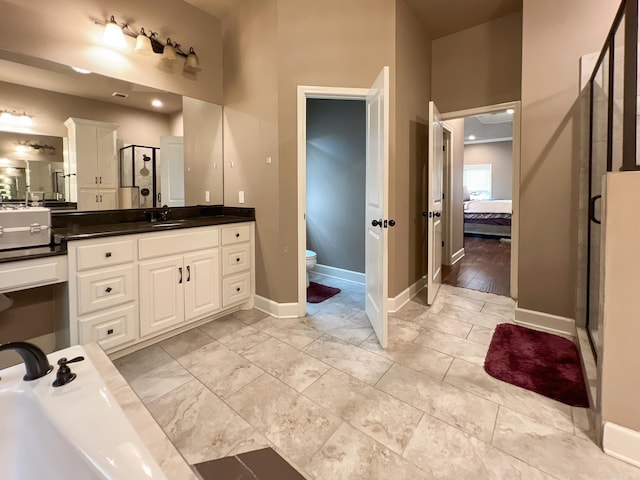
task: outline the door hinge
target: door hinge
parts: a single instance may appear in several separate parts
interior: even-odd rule
[[[442,148],[444,152],[445,150],[446,152],[446,147],[444,144]]]
[[[445,245],[445,243],[443,240],[442,242],[442,247],[446,246]]]
[[[442,193],[442,198],[444,201],[445,197],[445,193]]]

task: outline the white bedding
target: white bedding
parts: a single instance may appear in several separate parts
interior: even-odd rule
[[[473,201],[464,201],[464,213],[497,213],[512,214],[512,200],[475,200]]]

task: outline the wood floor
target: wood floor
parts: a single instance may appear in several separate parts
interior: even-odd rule
[[[510,296],[510,265],[511,243],[490,238],[472,237],[465,237],[464,247],[465,251],[465,256],[453,266],[443,266],[443,275],[441,283],[505,296]]]

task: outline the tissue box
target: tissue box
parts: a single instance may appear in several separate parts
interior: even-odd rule
[[[49,208],[37,207],[22,207],[18,208],[6,208],[0,209],[0,250],[38,246],[50,244],[51,236],[51,214]]]

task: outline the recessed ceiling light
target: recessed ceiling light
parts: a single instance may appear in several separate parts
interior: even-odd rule
[[[511,108],[509,109],[507,109],[506,113],[512,115],[514,114],[515,110]]]
[[[476,136],[474,135],[469,135],[467,138],[470,140],[475,140],[476,138]]]
[[[89,70],[87,70],[82,68],[71,66],[72,69],[76,72],[82,74],[88,74],[93,73]]]
[[[163,106],[163,104],[160,100],[156,99],[153,99],[151,103],[153,107],[159,108]]]

